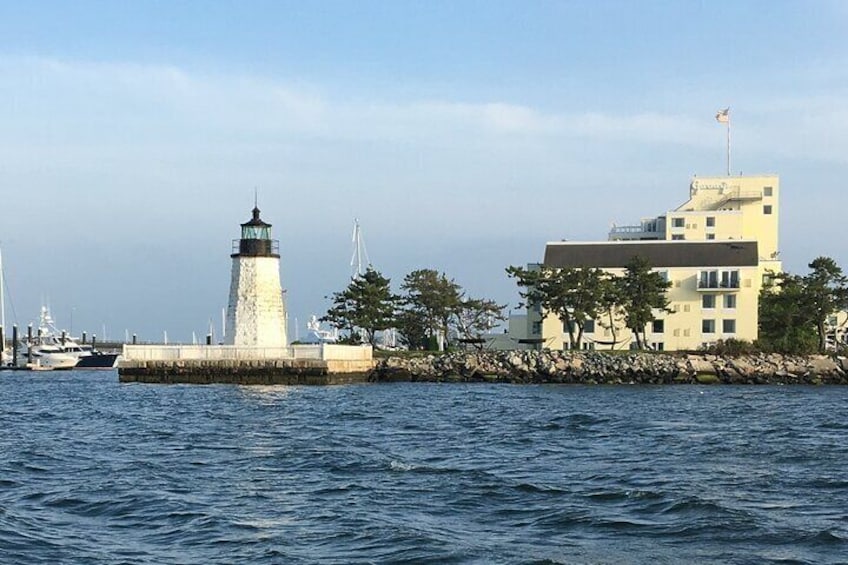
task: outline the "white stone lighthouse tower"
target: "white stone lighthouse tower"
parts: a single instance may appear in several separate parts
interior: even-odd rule
[[[260,220],[260,210],[256,206],[252,212],[252,219],[241,225],[241,239],[233,242],[231,282],[226,321],[226,344],[240,346],[287,347],[286,316],[280,279],[279,241],[271,239],[271,225]]]

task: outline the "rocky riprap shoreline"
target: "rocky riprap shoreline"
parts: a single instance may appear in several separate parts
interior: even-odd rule
[[[544,351],[499,351],[455,352],[422,356],[393,356],[380,360],[368,379],[374,382],[396,381],[606,384],[848,384],[848,358],[822,355],[800,357],[776,354],[760,354],[735,357],[704,354],[571,352]]]

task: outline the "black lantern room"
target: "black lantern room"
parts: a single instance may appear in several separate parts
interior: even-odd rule
[[[241,239],[233,241],[233,252],[232,257],[242,256],[253,257],[274,257],[279,258],[279,241],[271,239],[271,225],[263,221],[260,217],[260,211],[257,206],[252,211],[252,219],[245,223],[241,224]],[[238,246],[238,252],[236,252],[236,241]]]

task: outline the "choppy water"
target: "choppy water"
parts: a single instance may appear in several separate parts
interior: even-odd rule
[[[732,387],[611,387],[402,384],[312,388],[121,385],[113,372],[77,372],[48,375],[0,373],[0,563],[435,563],[848,563],[848,388]]]

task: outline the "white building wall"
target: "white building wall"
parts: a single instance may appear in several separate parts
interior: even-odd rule
[[[235,256],[233,260],[230,290],[226,324],[226,344],[242,346],[287,347],[285,307],[283,301],[279,270],[279,257],[263,257]]]

